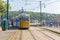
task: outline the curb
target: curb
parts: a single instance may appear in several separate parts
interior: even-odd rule
[[[56,34],[60,34],[60,32],[59,32],[52,30],[44,28],[43,29],[56,33]]]

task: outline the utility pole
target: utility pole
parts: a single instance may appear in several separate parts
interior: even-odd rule
[[[8,21],[8,17],[9,9],[9,0],[7,0],[7,19]]]
[[[7,18],[6,29],[8,30],[9,23],[8,19],[9,7],[9,0],[7,0]]]
[[[40,22],[42,22],[42,2],[40,0]]]
[[[24,13],[24,10],[22,6],[21,13]]]

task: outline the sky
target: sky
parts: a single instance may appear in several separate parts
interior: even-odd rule
[[[23,9],[27,11],[40,12],[40,1],[42,2],[42,12],[50,13],[59,14],[60,14],[60,1],[59,0],[9,0],[9,2],[12,8],[11,11],[17,11],[21,10],[22,6],[23,8]],[[45,3],[45,7],[44,9],[44,5]]]

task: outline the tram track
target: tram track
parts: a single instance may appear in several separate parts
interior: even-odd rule
[[[35,30],[29,30],[32,31],[38,31],[47,37],[48,37],[52,40],[56,40],[60,39],[59,36],[55,35],[55,34],[50,32],[47,30],[41,28],[37,28],[38,30],[33,29]],[[41,30],[41,29],[42,29],[43,30]],[[33,32],[33,33],[34,33],[35,32]],[[50,33],[50,34],[49,35],[49,33]],[[55,37],[55,38],[54,39],[54,37]],[[39,30],[39,29],[40,29],[40,30]]]
[[[41,31],[44,33],[55,40],[60,40],[60,37],[56,35],[53,33],[45,31]]]
[[[35,40],[31,34],[30,34],[29,30],[21,30],[22,32],[20,35],[20,40]]]
[[[48,31],[44,29],[43,28],[39,28],[39,29],[43,29],[44,30],[37,30],[46,36],[52,39],[52,40],[56,40],[43,32],[41,31]]]
[[[37,40],[37,38],[32,33],[34,33],[34,34],[39,34],[40,35],[41,34],[41,36],[39,37],[39,40],[43,40],[46,39],[47,40],[48,39],[48,40],[55,40],[55,39],[53,39],[53,38],[40,31],[47,31],[43,29],[40,29],[40,28],[36,28],[37,30],[34,29],[34,30],[29,30],[30,33],[32,34],[33,38],[35,38],[35,40]],[[35,33],[30,31],[35,31]],[[43,39],[42,37],[44,37]],[[38,35],[37,36],[38,37]],[[39,32],[38,31],[39,31]],[[43,35],[43,36],[42,36]],[[45,37],[44,36],[45,36]]]
[[[40,32],[46,36],[52,39],[52,40],[56,40],[54,39],[41,31],[38,32]]]
[[[60,39],[60,38],[53,33],[50,32],[44,29],[41,28],[35,28],[35,29],[32,28],[32,29],[29,29],[29,30],[20,30],[20,37],[19,40],[57,40]],[[32,29],[33,29],[33,30]]]
[[[39,40],[37,39],[42,40],[55,40],[44,33],[40,31],[36,30],[38,31],[35,31],[36,36],[37,36],[36,40]]]
[[[22,29],[20,32],[20,39],[18,40],[22,40]]]
[[[55,35],[60,37],[60,33],[56,31],[44,28],[42,28],[49,32],[53,34],[55,34]]]
[[[60,38],[60,36],[58,36],[59,34],[52,31],[47,30],[43,28],[39,28],[42,29],[46,30],[44,31],[39,31],[41,32],[47,36],[54,40],[59,40]]]
[[[41,30],[36,30],[35,32],[34,30],[29,30],[30,34],[33,36],[34,39],[36,40],[49,40],[50,39],[50,40],[54,40],[53,38],[47,36],[49,36],[41,32]],[[32,33],[32,32],[34,32]],[[33,33],[35,33],[33,34]],[[35,35],[34,35],[35,34]]]
[[[34,40],[36,40],[36,39],[32,33],[31,34],[31,30],[28,30],[31,35],[32,36]]]
[[[49,29],[43,28],[41,29],[45,29],[43,30],[47,31],[59,37],[60,37],[60,33]]]

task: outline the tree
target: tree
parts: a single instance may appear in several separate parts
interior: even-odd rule
[[[0,0],[0,19],[3,14],[4,16],[4,14],[7,10],[7,4],[2,0]],[[9,5],[9,9],[11,9],[11,6],[8,4]]]

